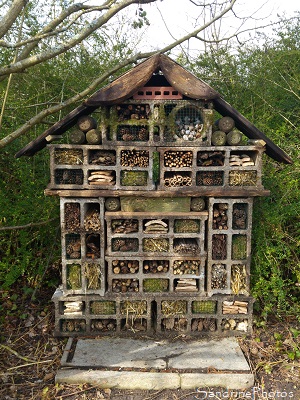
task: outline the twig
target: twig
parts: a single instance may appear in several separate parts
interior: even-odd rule
[[[7,371],[21,368],[29,366],[38,364],[45,363],[53,362],[53,360],[45,360],[43,361],[37,361],[25,364],[24,364],[17,366],[8,368]]]
[[[45,225],[58,219],[58,217],[54,217],[46,221],[42,221],[34,223],[24,224],[26,225],[14,226],[8,226],[0,227],[0,231],[11,230],[16,230],[25,229],[37,226]]]
[[[29,359],[26,357],[21,356],[19,353],[8,346],[1,344],[0,343],[0,347],[10,352],[19,358],[23,360],[31,363],[35,363],[36,361]]]

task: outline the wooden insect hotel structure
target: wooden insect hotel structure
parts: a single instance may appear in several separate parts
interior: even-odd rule
[[[55,336],[136,335],[140,333],[151,335],[177,335],[184,332],[193,335],[238,335],[251,333],[253,301],[250,292],[251,235],[253,198],[270,194],[262,185],[262,157],[264,152],[279,162],[292,163],[288,156],[219,95],[216,91],[165,55],[157,54],[136,66],[96,93],[20,151],[16,156],[33,155],[47,145],[51,158],[51,178],[45,194],[60,196],[62,264],[62,286],[56,290],[53,299],[55,306]]]

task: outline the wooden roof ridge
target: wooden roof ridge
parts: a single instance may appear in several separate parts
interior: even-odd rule
[[[245,135],[251,139],[263,139],[266,143],[266,153],[275,160],[284,163],[291,164],[292,160],[288,155],[252,124],[241,114],[221,98],[220,94],[206,83],[188,71],[179,64],[164,54],[158,53],[145,60],[126,72],[104,87],[98,90],[80,105],[45,131],[38,137],[29,143],[15,155],[16,159],[22,156],[32,156],[37,152],[44,148],[54,136],[58,139],[62,134],[75,125],[79,117],[90,114],[96,109],[101,106],[118,104],[129,98],[146,84],[155,72],[161,71],[167,80],[173,88],[188,98],[213,101],[216,109],[221,115],[227,115],[234,118],[238,129],[242,130]]]

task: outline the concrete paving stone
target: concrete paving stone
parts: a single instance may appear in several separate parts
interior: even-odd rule
[[[140,390],[151,390],[174,389],[180,388],[180,375],[176,373],[158,373],[148,372],[122,371],[85,370],[75,369],[62,369],[58,371],[55,379],[56,383],[79,384],[87,383],[98,386],[102,388],[108,388]]]
[[[88,383],[97,385],[103,388],[134,389],[147,390],[174,389],[178,388],[187,389],[194,389],[204,387],[221,387],[233,389],[245,389],[254,385],[254,377],[242,352],[236,338],[222,338],[218,340],[194,340],[188,341],[148,340],[124,338],[113,338],[106,337],[98,339],[78,339],[77,342],[70,338],[64,352],[61,362],[62,367],[56,375],[56,382],[63,383]],[[74,353],[69,351],[74,347]],[[73,355],[69,358],[69,353]]]
[[[217,340],[177,341],[169,342],[165,340],[160,341],[123,338],[103,338],[99,339],[79,339],[71,362],[62,361],[62,366],[81,367],[105,367],[163,369],[200,369],[211,368],[219,370],[238,370],[249,371],[249,366],[237,342],[236,338],[224,338]]]

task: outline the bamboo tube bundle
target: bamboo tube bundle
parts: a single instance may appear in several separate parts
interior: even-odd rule
[[[165,167],[181,168],[186,167],[192,167],[193,157],[193,152],[191,151],[182,151],[176,150],[178,151],[168,151],[164,152],[164,163]]]
[[[192,179],[188,174],[180,173],[182,174],[176,173],[178,174],[173,174],[164,178],[164,182],[166,187],[177,187],[188,186],[192,186]]]
[[[149,152],[144,150],[121,150],[120,157],[120,164],[121,166],[130,167],[136,167],[134,166],[145,168],[149,166]]]
[[[214,289],[226,289],[227,287],[227,274],[226,265],[224,264],[214,264],[212,265],[211,278],[211,288]]]

